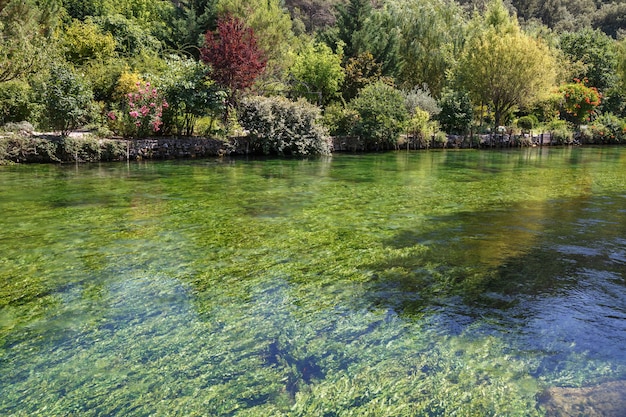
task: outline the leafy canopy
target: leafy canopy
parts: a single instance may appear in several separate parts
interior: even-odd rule
[[[522,32],[516,20],[508,15],[501,0],[493,0],[484,16],[476,15],[472,23],[472,35],[466,44],[456,69],[456,76],[459,87],[469,93],[475,104],[489,106],[493,110],[496,125],[503,124],[505,116],[515,109],[530,106],[551,90],[556,81],[556,64],[552,53],[545,43]]]
[[[342,56],[341,49],[336,54],[326,44],[318,42],[313,42],[305,45],[295,58],[293,64],[290,69],[290,72],[296,81],[295,90],[297,91],[310,101],[320,104],[325,104],[337,97],[339,91],[343,83],[345,76],[344,71],[341,65]]]
[[[375,150],[386,149],[395,147],[400,134],[404,127],[404,123],[408,116],[403,97],[401,91],[380,81],[362,88],[357,97],[350,102],[348,107],[358,113],[358,119],[352,132],[363,139],[368,149]]]
[[[263,51],[258,45],[253,29],[245,25],[242,19],[232,16],[224,16],[219,19],[217,33],[207,32],[205,36],[205,45],[201,50],[201,59],[212,67],[212,78],[220,85],[230,90],[232,94],[250,87],[265,68],[267,62]]]

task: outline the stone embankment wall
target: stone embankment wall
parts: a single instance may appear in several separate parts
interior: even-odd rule
[[[52,136],[29,136],[13,135],[9,137],[0,137],[0,162],[35,163],[55,162],[59,163],[159,159],[197,158],[219,156],[245,152],[245,148],[241,149],[237,146],[237,141],[225,141],[209,138],[162,138],[140,139],[101,139],[88,136],[71,136],[64,138]]]
[[[15,162],[32,162],[36,163],[55,162],[59,163],[157,159],[174,159],[216,157],[227,155],[242,155],[254,153],[257,149],[248,137],[233,137],[226,141],[213,138],[187,138],[167,137],[143,139],[100,139],[88,135],[80,136],[74,135],[64,138],[54,136],[36,135],[32,136],[15,134],[7,137],[0,137],[0,163]],[[417,141],[406,137],[398,143],[397,149],[454,148],[477,148],[523,146],[540,146],[552,144],[549,133],[541,136],[529,137],[497,136],[484,136],[464,137],[448,136],[446,141],[439,143],[432,141]],[[334,152],[361,152],[366,150],[364,142],[357,137],[334,137],[333,142]]]
[[[141,159],[167,159],[190,158],[197,158],[215,156],[219,156],[232,153],[236,151],[232,143],[210,138],[157,138],[153,139],[142,139],[125,141],[128,147],[128,156],[130,160]]]

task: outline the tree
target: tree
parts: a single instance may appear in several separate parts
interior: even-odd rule
[[[445,85],[447,72],[454,67],[456,59],[460,54],[465,32],[464,22],[460,8],[453,3],[445,1],[409,0],[394,0],[390,7],[399,27],[400,37],[398,49],[399,59],[399,85],[406,89],[410,89],[417,85],[421,86],[425,84],[434,96],[438,98]]]
[[[100,29],[103,33],[111,35],[115,42],[115,51],[122,57],[130,58],[149,51],[159,51],[161,48],[161,42],[146,30],[133,21],[119,14],[110,15],[95,17],[91,19]]]
[[[473,119],[473,111],[471,101],[468,94],[461,91],[444,90],[440,102],[441,110],[437,117],[437,119],[445,132],[456,134],[467,134],[470,130]]]
[[[313,33],[320,29],[333,25],[335,21],[335,18],[332,11],[332,3],[327,0],[286,0],[285,4],[291,14],[293,21],[300,20],[304,25],[307,33]]]
[[[231,100],[234,99],[235,94],[253,85],[254,81],[263,71],[266,65],[265,53],[259,47],[253,29],[246,26],[242,20],[236,17],[226,16],[219,19],[217,33],[207,32],[205,36],[205,45],[201,50],[201,59],[212,67],[212,78],[221,86],[229,90]]]
[[[63,47],[67,61],[79,66],[90,60],[102,60],[110,58],[115,53],[116,43],[113,37],[110,33],[103,33],[99,26],[89,19],[83,21],[75,20],[64,31]]]
[[[350,0],[345,4],[339,2],[335,8],[336,20],[335,27],[325,32],[322,36],[323,40],[332,48],[335,48],[341,44],[344,51],[344,60],[357,56],[362,51],[357,44],[355,38],[358,33],[365,27],[365,23],[372,10],[371,0]]]
[[[217,18],[217,0],[181,0],[175,2],[175,6],[172,12],[166,16],[167,29],[162,37],[164,44],[170,49],[189,56],[199,59],[200,55],[199,51],[203,44],[204,40],[203,35],[208,31],[215,29]]]
[[[392,12],[392,8],[385,4],[385,7],[373,10],[368,16],[362,28],[353,34],[354,56],[348,59],[357,58],[364,54],[370,54],[374,60],[380,65],[382,76],[391,77],[397,77],[401,64],[401,55],[399,50],[401,38],[401,29],[397,23],[397,18]]]
[[[173,124],[179,134],[189,136],[193,134],[197,119],[208,114],[215,114],[222,109],[225,96],[224,92],[215,87],[215,83],[209,79],[209,72],[204,65],[192,59],[172,57],[167,60],[167,71],[158,78],[158,84],[169,106],[163,113],[164,132],[168,130]]]
[[[522,33],[516,21],[511,19],[500,0],[495,0],[490,5],[484,17],[476,16],[473,22],[473,32],[464,49],[456,69],[456,78],[460,87],[469,93],[476,104],[490,106],[494,114],[496,126],[501,125],[508,114],[515,109],[530,106],[550,90],[555,82],[556,73],[554,57],[549,49],[543,42]]]
[[[98,16],[102,14],[103,10],[103,4],[102,0],[62,0],[62,4],[68,16],[73,19],[83,20],[90,16]]]
[[[378,81],[383,81],[389,85],[393,85],[393,80],[387,77],[383,77],[382,65],[376,62],[372,54],[368,52],[364,52],[355,57],[349,59],[345,66],[345,86],[343,90],[343,96],[345,100],[350,100],[356,96],[361,88]]]
[[[577,32],[565,33],[560,36],[560,46],[566,57],[571,61],[580,65],[574,66],[581,69],[573,75],[572,79],[587,79],[588,85],[595,87],[602,93],[614,87],[618,83],[617,71],[618,61],[615,41],[599,30],[595,30],[588,28]]]
[[[290,65],[290,52],[293,45],[299,43],[292,31],[292,24],[290,15],[281,0],[218,0],[217,9],[219,15],[230,15],[245,21],[247,26],[252,28],[259,48],[264,51],[266,62],[265,70],[260,75],[260,80],[271,82],[282,79]]]
[[[33,106],[32,101],[32,92],[29,84],[20,80],[7,81],[9,82],[0,83],[0,126],[10,122],[19,122],[29,120]]]
[[[310,101],[319,104],[325,104],[337,97],[339,89],[343,83],[345,76],[341,63],[342,57],[340,49],[336,54],[326,45],[322,43],[317,42],[306,44],[297,55],[289,71],[297,82],[293,88]]]
[[[364,87],[354,99],[348,105],[349,109],[356,111],[359,116],[352,132],[363,139],[367,149],[375,150],[394,148],[404,127],[404,123],[408,115],[401,92],[393,87],[379,81]]]
[[[54,28],[54,10],[52,6],[47,7],[47,2],[42,2],[42,8],[37,7],[34,1],[11,0],[0,3],[0,82],[10,81],[36,72],[47,64],[48,56],[55,50],[55,46],[51,39],[51,35]]]
[[[614,38],[618,38],[618,35],[626,30],[626,3],[613,3],[603,4],[599,10],[593,15],[592,24],[594,28],[599,29],[608,35]]]
[[[79,126],[87,120],[91,108],[93,95],[91,91],[84,81],[81,76],[77,74],[70,68],[62,66],[54,66],[50,71],[49,77],[44,89],[44,105],[50,127],[61,132],[61,136],[67,136],[69,132]]]

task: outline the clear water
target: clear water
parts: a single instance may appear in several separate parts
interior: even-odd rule
[[[626,379],[626,148],[533,149],[502,152],[460,151],[343,155],[311,160],[210,160],[69,166],[0,166],[0,415],[161,416],[432,416],[545,415],[539,394],[548,387],[577,387]]]

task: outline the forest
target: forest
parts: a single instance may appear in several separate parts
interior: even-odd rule
[[[626,139],[626,1],[609,3],[595,0],[460,0],[0,0],[0,132],[56,132],[61,138],[80,128],[97,137],[204,137],[223,138],[245,135],[252,138],[258,152],[301,155],[330,153],[329,137],[358,137],[366,151],[396,147],[400,138],[420,147],[457,134],[471,141],[477,134],[505,131],[522,135],[547,130],[558,143],[620,143]]]

